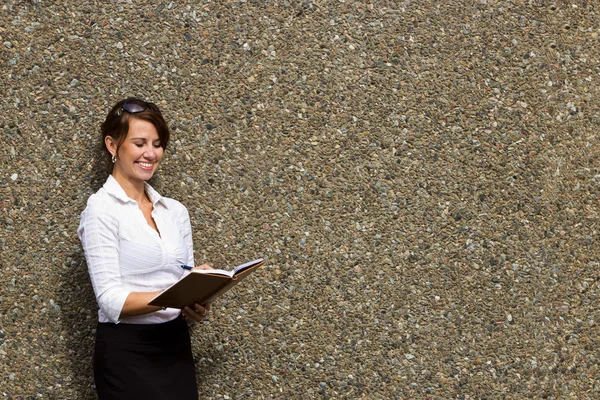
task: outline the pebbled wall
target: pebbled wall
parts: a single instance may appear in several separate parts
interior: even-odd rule
[[[111,106],[121,98],[136,94],[160,105],[173,129],[173,138],[153,185],[164,195],[181,200],[191,212],[197,261],[225,268],[264,255],[268,265],[216,304],[208,321],[194,328],[193,337],[201,399],[452,399],[599,399],[599,312],[600,278],[598,259],[599,53],[600,11],[593,1],[319,1],[1,1],[0,9],[0,399],[94,399],[90,366],[97,309],[76,231],[87,197],[101,186],[107,174],[99,152],[99,126]]]

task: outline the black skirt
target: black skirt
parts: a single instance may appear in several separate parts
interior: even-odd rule
[[[198,400],[194,363],[192,353],[188,326],[181,316],[174,320],[160,324],[128,324],[98,323],[94,356],[94,378],[97,392],[100,400],[138,399],[153,400],[173,399],[188,400]]]

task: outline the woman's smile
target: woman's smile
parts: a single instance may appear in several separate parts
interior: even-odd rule
[[[154,165],[154,163],[142,162],[137,162],[138,165],[143,169],[148,171],[153,169]]]

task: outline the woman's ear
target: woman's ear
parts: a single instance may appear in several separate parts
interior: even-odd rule
[[[115,141],[112,137],[107,135],[105,138],[105,143],[106,147],[113,157],[117,155],[117,145]]]

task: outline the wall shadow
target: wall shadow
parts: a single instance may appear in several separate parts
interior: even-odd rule
[[[97,398],[93,384],[92,359],[96,325],[97,321],[97,306],[87,269],[83,251],[71,253],[71,268],[67,273],[61,273],[60,297],[70,300],[63,303],[59,323],[63,325],[61,331],[64,332],[65,352],[70,370],[72,379],[69,383],[71,398],[84,400]]]

